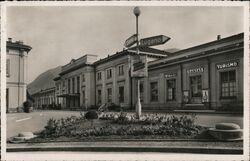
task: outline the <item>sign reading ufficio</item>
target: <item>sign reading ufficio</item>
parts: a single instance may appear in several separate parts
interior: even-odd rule
[[[148,76],[148,72],[147,67],[148,67],[147,60],[147,56],[145,55],[134,55],[133,57],[132,55],[131,63],[132,67],[131,65],[131,77],[135,77],[139,78],[142,77],[146,77]]]

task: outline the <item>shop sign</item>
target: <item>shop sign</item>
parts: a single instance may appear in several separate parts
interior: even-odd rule
[[[189,101],[189,91],[183,91],[183,99],[184,103],[188,103]]]
[[[220,69],[230,68],[233,67],[237,67],[238,66],[238,62],[234,61],[235,62],[231,62],[219,64],[218,63],[217,67],[218,71]]]
[[[209,102],[209,94],[207,88],[206,90],[202,90],[202,101],[203,103],[208,102]]]
[[[204,68],[202,67],[200,68],[191,69],[187,70],[187,72],[188,74],[202,72],[204,72]]]
[[[177,73],[172,73],[170,74],[165,74],[165,78],[170,78],[178,76],[177,75]]]
[[[160,45],[165,43],[170,40],[170,37],[168,37],[164,35],[157,35],[159,36],[155,36],[146,38],[140,40],[140,46],[151,46]]]
[[[147,57],[146,55],[142,56],[141,56],[136,55],[132,57],[131,64],[132,64],[131,69],[131,76],[134,77],[146,77],[148,76],[147,61]]]

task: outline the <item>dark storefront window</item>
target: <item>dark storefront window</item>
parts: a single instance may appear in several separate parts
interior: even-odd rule
[[[78,75],[77,80],[77,93],[79,93],[80,89],[80,77]]]
[[[108,88],[107,91],[107,99],[110,104],[112,101],[112,88]]]
[[[97,95],[98,99],[97,97],[97,104],[101,104],[102,102],[102,98],[101,100],[102,95],[102,91],[99,89],[97,92],[98,97]]]
[[[143,102],[143,98],[144,92],[143,83],[140,83],[140,101]]]
[[[231,71],[223,72],[220,73],[221,81],[221,97],[235,97],[236,95],[236,75],[235,70]]]
[[[167,100],[170,101],[176,100],[176,80],[174,79],[170,79],[172,80],[167,80]]]
[[[85,90],[83,90],[82,93],[82,97],[83,101],[82,101],[85,106],[86,101],[85,94]]]
[[[199,76],[194,76],[190,77],[191,92],[191,96],[194,97],[201,97],[202,95],[202,88],[201,75],[197,75]]]
[[[119,102],[122,103],[124,102],[124,88],[125,87],[121,86],[119,88]]]
[[[72,78],[72,93],[75,93],[75,78]]]
[[[158,83],[156,82],[152,82],[150,83],[151,93],[151,101],[158,101]]]

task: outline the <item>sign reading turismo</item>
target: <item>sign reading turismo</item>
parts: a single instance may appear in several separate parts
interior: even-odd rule
[[[160,45],[166,43],[169,39],[170,41],[170,37],[168,37],[164,35],[157,35],[159,36],[155,36],[146,38],[140,40],[140,46],[151,46]]]

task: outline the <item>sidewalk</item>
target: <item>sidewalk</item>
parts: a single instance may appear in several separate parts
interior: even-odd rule
[[[39,143],[34,143],[12,144],[7,144],[7,152],[16,152],[39,151],[82,151],[103,152],[148,152],[181,153],[190,153],[213,154],[243,154],[242,142],[209,142],[187,141],[161,141],[163,142],[155,141],[131,141],[125,140],[127,141],[114,141],[82,142],[61,142]]]

